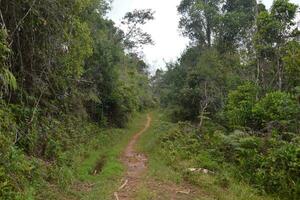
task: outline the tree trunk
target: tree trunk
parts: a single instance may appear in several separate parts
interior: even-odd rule
[[[207,93],[207,82],[205,82],[204,92],[205,94],[205,99],[202,103],[200,100],[200,107],[202,107],[202,109],[201,109],[199,117],[200,117],[200,121],[198,125],[198,129],[201,130],[202,127],[204,122],[205,113],[207,108],[208,108],[209,102],[209,97]]]
[[[282,66],[280,60],[278,60],[278,88],[281,92],[282,91],[283,83],[283,77]]]
[[[281,92],[282,91],[283,83],[283,70],[280,52],[280,50],[278,47],[277,52],[277,62],[278,78],[278,88]]]

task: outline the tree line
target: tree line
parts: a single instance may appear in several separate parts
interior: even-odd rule
[[[153,43],[150,35],[142,31],[141,26],[153,19],[153,12],[149,10],[135,10],[125,15],[122,24],[127,27],[125,32],[115,26],[111,20],[107,19],[106,15],[110,8],[110,1],[100,0],[0,0],[0,152],[0,199],[26,199],[35,194],[34,186],[30,182],[43,176],[35,173],[45,165],[37,161],[53,162],[52,169],[61,168],[70,162],[65,153],[101,133],[88,129],[91,123],[103,128],[108,127],[125,127],[130,118],[135,112],[144,110],[153,105],[153,101],[148,78],[147,66],[139,52],[142,46]],[[44,177],[45,181],[54,178]],[[47,176],[51,176],[51,172],[47,171]]]
[[[194,132],[201,138],[199,143],[204,143],[207,148],[220,153],[211,157],[217,159],[231,163],[238,167],[237,174],[264,191],[279,194],[290,199],[295,199],[299,198],[300,175],[299,154],[300,114],[300,44],[297,38],[300,33],[296,25],[296,17],[299,7],[288,0],[275,0],[270,9],[266,9],[265,5],[254,0],[182,0],[178,7],[178,11],[181,17],[179,27],[183,35],[190,39],[190,44],[177,62],[167,63],[167,70],[157,70],[152,82],[154,94],[173,121],[190,121],[195,128]],[[221,132],[221,136],[217,134]]]

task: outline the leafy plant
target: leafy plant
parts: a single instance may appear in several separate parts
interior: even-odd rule
[[[276,121],[282,122],[286,121],[288,123],[294,122],[298,117],[300,113],[299,106],[298,104],[293,98],[290,94],[283,92],[271,92],[273,93],[269,93],[256,104],[253,108],[253,114],[255,118],[259,124],[264,125],[269,122]]]
[[[228,120],[230,125],[232,128],[245,127],[251,127],[253,124],[253,115],[252,110],[256,103],[257,99],[258,91],[258,89],[253,83],[249,82],[245,84],[238,87],[236,91],[231,91],[228,95],[228,99],[227,104],[225,110],[225,114]]]

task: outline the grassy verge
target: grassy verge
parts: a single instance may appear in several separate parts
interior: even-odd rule
[[[149,168],[147,176],[160,181],[170,181],[179,184],[185,182],[187,182],[197,187],[202,195],[196,198],[200,200],[210,200],[214,199],[225,200],[267,200],[272,198],[265,196],[259,195],[257,191],[245,183],[237,181],[231,175],[232,172],[230,168],[226,168],[226,166],[216,166],[219,168],[218,173],[212,175],[200,173],[191,173],[187,171],[188,168],[221,165],[215,162],[209,157],[209,153],[204,149],[199,150],[201,153],[195,157],[196,154],[192,154],[193,148],[200,148],[191,146],[194,142],[188,140],[188,136],[182,138],[187,138],[184,145],[178,147],[178,141],[172,141],[172,137],[169,137],[166,141],[166,136],[172,132],[176,132],[179,125],[166,122],[165,123],[163,114],[154,111],[153,116],[153,120],[151,128],[141,137],[138,147],[138,149],[146,154],[149,159]],[[201,160],[201,166],[199,166],[199,160]],[[187,156],[187,154],[191,154],[191,156]]]
[[[135,133],[142,129],[145,124],[146,120],[146,115],[142,114],[135,117],[130,124],[128,128],[121,130],[110,130],[105,134],[112,134],[110,140],[106,143],[105,147],[91,152],[90,158],[86,160],[80,168],[80,177],[82,181],[86,181],[94,183],[95,185],[92,191],[83,194],[84,198],[83,199],[91,200],[98,199],[109,200],[113,197],[111,196],[121,184],[121,179],[123,176],[124,168],[119,159],[120,155],[125,148],[129,141],[133,135]],[[92,176],[87,172],[90,172],[91,166],[94,167],[99,159],[105,157],[105,163],[103,167],[101,172],[96,176]]]
[[[77,148],[70,153],[74,163],[65,171],[61,171],[63,178],[68,171],[74,175],[70,184],[65,187],[48,187],[39,199],[83,199],[94,200],[92,199],[110,200],[114,191],[121,185],[121,179],[124,173],[124,168],[119,159],[120,155],[126,146],[133,134],[142,129],[146,121],[146,114],[136,114],[136,116],[132,119],[127,128],[121,129],[111,129],[103,130],[99,133],[97,133],[95,137],[90,139],[89,143],[84,145],[78,144]]]
[[[164,134],[164,131],[170,127],[175,125],[161,121],[162,115],[157,112],[152,112],[152,122],[151,126],[147,132],[141,136],[137,147],[139,151],[145,153],[148,157],[148,164],[149,170],[148,168],[147,176],[154,177],[160,181],[171,181],[177,183],[184,181],[182,175],[173,169],[172,166],[168,165],[162,154],[162,150],[160,146],[160,142],[161,138]]]

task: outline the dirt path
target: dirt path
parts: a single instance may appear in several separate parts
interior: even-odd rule
[[[126,176],[124,179],[124,184],[120,187],[119,192],[115,193],[115,195],[116,199],[123,200],[132,200],[134,197],[134,195],[137,190],[139,185],[140,185],[141,179],[143,172],[145,172],[146,168],[147,159],[145,155],[136,152],[135,150],[135,146],[140,136],[146,131],[147,131],[150,126],[152,120],[150,116],[151,115],[147,115],[147,121],[144,128],[139,132],[135,134],[126,148],[122,156],[122,162],[126,165],[127,169]]]
[[[194,200],[198,192],[192,187],[188,185],[177,185],[173,183],[167,182],[162,183],[162,182],[155,180],[145,180],[144,175],[147,169],[147,157],[143,154],[139,153],[135,150],[135,146],[139,139],[142,134],[147,131],[151,124],[152,119],[150,115],[147,116],[147,121],[144,128],[139,132],[135,134],[129,143],[124,152],[121,158],[122,162],[127,168],[126,176],[124,178],[122,184],[117,192],[114,193],[114,198],[117,200],[136,200],[136,194],[141,187],[145,186],[154,193],[156,194],[155,197],[149,199],[162,200]]]

